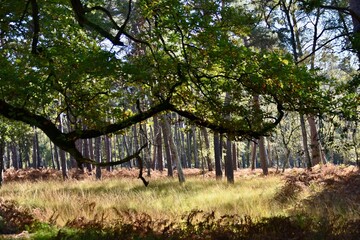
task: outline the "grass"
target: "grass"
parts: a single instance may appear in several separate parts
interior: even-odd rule
[[[148,214],[156,219],[178,219],[183,215],[195,209],[207,212],[215,211],[218,215],[233,214],[245,215],[255,217],[267,217],[281,214],[285,214],[281,207],[274,203],[273,199],[276,192],[283,184],[280,178],[272,176],[241,180],[230,186],[224,181],[220,181],[204,178],[188,178],[186,183],[181,185],[174,179],[166,179],[152,180],[148,187],[144,187],[138,179],[108,179],[101,181],[84,180],[80,181],[75,180],[61,181],[15,182],[4,184],[0,191],[1,198],[14,200],[22,206],[31,209],[42,220],[48,220],[56,216],[56,224],[63,225],[77,216],[81,216],[90,219],[97,215],[103,215],[109,220],[116,218],[120,211],[129,211]]]
[[[204,176],[188,177],[185,184],[180,185],[176,179],[162,178],[152,179],[148,187],[144,187],[141,181],[135,178],[124,177],[110,178],[99,181],[88,179],[63,181],[59,180],[9,182],[4,184],[0,191],[0,232],[18,233],[24,230],[31,222],[29,229],[32,239],[124,239],[165,239],[205,239],[236,239],[268,239],[357,239],[360,234],[360,176],[357,171],[342,172],[332,169],[333,173],[328,173],[320,169],[312,172],[290,172],[286,175],[271,174],[267,177],[259,176],[238,176],[234,185],[228,185],[225,180],[219,181]]]

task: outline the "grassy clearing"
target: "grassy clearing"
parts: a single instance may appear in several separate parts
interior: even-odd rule
[[[283,183],[279,177],[272,176],[248,179],[242,179],[230,186],[224,181],[218,181],[206,178],[188,178],[186,183],[181,185],[174,179],[166,179],[152,180],[148,187],[144,187],[138,179],[107,179],[102,181],[84,180],[80,181],[74,180],[64,181],[13,182],[5,184],[0,190],[0,195],[4,200],[10,199],[32,210],[41,220],[47,221],[52,218],[56,218],[56,223],[62,225],[71,220],[76,216],[80,216],[91,219],[96,215],[103,215],[109,220],[116,218],[119,212],[128,211],[148,214],[156,219],[178,219],[183,215],[195,209],[209,212],[213,211],[220,215],[229,214],[247,215],[255,218],[286,214],[282,208],[272,200]]]
[[[141,181],[133,177],[115,177],[97,181],[91,179],[63,181],[59,180],[8,182],[0,189],[0,233],[20,233],[28,224],[32,239],[165,239],[189,239],[265,239],[307,239],[357,239],[360,234],[360,173],[356,170],[335,168],[330,165],[308,172],[293,170],[283,175],[273,173],[266,177],[256,174],[248,174],[238,175],[234,185],[229,185],[225,181],[217,181],[210,177],[196,175],[188,176],[186,184],[180,185],[177,180],[164,177],[152,179],[149,187],[144,187]]]

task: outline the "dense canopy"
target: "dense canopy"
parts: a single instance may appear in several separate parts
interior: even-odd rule
[[[340,100],[331,97],[336,91],[332,88],[325,89],[323,85],[329,85],[328,80],[314,70],[310,71],[303,65],[298,64],[286,51],[279,47],[266,48],[260,41],[272,42],[263,35],[263,39],[251,37],[262,29],[257,15],[253,13],[251,5],[237,4],[232,1],[177,1],[173,0],[149,1],[145,0],[135,1],[83,1],[77,0],[43,1],[31,0],[19,3],[7,0],[2,2],[0,13],[1,34],[0,53],[0,114],[8,119],[20,121],[39,128],[57,145],[74,156],[79,163],[88,162],[99,164],[82,156],[75,146],[75,141],[118,132],[162,112],[171,111],[197,124],[228,135],[233,138],[257,138],[268,133],[280,123],[286,111],[315,114],[326,112],[336,112]],[[66,131],[58,127],[60,117],[66,115],[72,126]]]

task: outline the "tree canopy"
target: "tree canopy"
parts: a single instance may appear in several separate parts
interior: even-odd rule
[[[251,6],[230,1],[179,1],[171,0],[149,1],[104,1],[94,0],[85,2],[78,0],[43,1],[29,0],[23,3],[4,0],[0,12],[1,35],[0,80],[0,114],[4,117],[38,127],[59,147],[73,155],[80,164],[86,162],[100,165],[90,159],[86,159],[76,148],[74,141],[119,132],[164,111],[172,111],[199,125],[221,133],[226,133],[233,138],[257,138],[268,133],[280,123],[286,111],[316,114],[333,111],[338,102],[333,99],[335,89],[325,90],[322,86],[330,81],[315,70],[310,71],[304,66],[300,65],[281,47],[269,49],[254,42],[254,32],[261,33],[260,19]],[[70,130],[66,132],[58,128],[61,115],[66,115],[71,125]],[[260,96],[259,103],[253,101],[253,96]],[[357,105],[352,101],[352,109]]]

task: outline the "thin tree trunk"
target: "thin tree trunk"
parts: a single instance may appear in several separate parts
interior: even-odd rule
[[[259,140],[259,153],[261,166],[264,175],[268,175],[268,167],[266,153],[265,144],[265,140],[263,136],[261,136]]]
[[[95,137],[95,147],[94,154],[95,160],[97,163],[101,163],[101,137],[97,137],[96,139]],[[96,166],[96,179],[99,180],[101,179],[101,168],[100,166]]]
[[[191,130],[192,130],[193,142],[193,148],[194,156],[195,168],[199,168],[200,166],[199,158],[198,154],[198,150],[196,134],[196,129],[194,125],[192,125]]]
[[[16,145],[13,141],[11,144],[12,161],[13,165],[12,163],[14,169],[17,169],[15,170],[19,169],[19,167],[18,154]]]
[[[33,154],[32,158],[33,162],[33,166],[34,168],[38,168],[39,166],[38,159],[37,154],[38,156],[38,146],[37,148],[38,144],[38,141],[36,129],[34,126],[33,130],[34,128],[33,144]]]
[[[237,149],[235,141],[233,144],[232,142],[232,154],[233,170],[236,171],[237,169]]]
[[[220,151],[221,153],[220,142],[220,137],[218,132],[214,132],[214,151],[215,165],[216,179],[219,180],[222,178],[222,173],[221,158]]]
[[[52,168],[55,169],[56,168],[55,163],[54,151],[54,147],[51,141],[49,141],[50,146],[51,158]]]
[[[0,186],[1,188],[3,182],[3,178],[4,162],[4,157],[5,143],[1,138],[0,141]]]
[[[191,135],[192,133],[188,131],[187,133],[186,131],[187,143],[187,160],[188,158],[187,166],[185,167],[192,168],[192,141],[191,142],[192,138]]]
[[[67,169],[66,154],[62,149],[59,149],[60,153],[59,151],[61,165],[63,180],[68,179]],[[59,128],[61,132],[64,132],[64,130],[63,117],[61,114],[59,118],[60,120]]]
[[[169,177],[173,177],[173,171],[171,155],[170,150],[169,138],[169,134],[165,125],[165,117],[163,116],[161,116],[161,124],[164,141],[164,145],[166,158],[167,164],[168,175]]]
[[[175,163],[177,167],[178,178],[180,183],[181,183],[185,182],[185,178],[182,169],[181,161],[179,159],[177,150],[173,139],[171,131],[170,124],[166,116],[164,115],[162,116],[162,120],[164,123],[163,134],[168,136],[169,148],[170,146],[171,154],[171,158]]]
[[[311,169],[312,165],[310,156],[308,147],[307,136],[306,128],[305,123],[304,117],[301,113],[300,115],[300,120],[302,136],[303,149],[304,151],[305,160],[308,169]]]
[[[291,152],[287,145],[285,145],[285,159],[283,165],[282,172],[285,172],[285,170],[290,160],[290,156]]]
[[[10,148],[9,143],[5,144],[7,145],[6,150],[6,158],[7,160],[5,164],[6,165],[6,169],[9,169],[10,167]]]
[[[228,136],[227,140],[226,149],[225,167],[225,173],[227,180],[228,183],[233,184],[234,182],[233,162],[232,155],[232,143]]]
[[[357,136],[357,130],[358,124],[359,123],[355,122],[355,126],[353,126],[352,137],[352,139],[354,147],[356,163],[357,166],[360,167],[360,163],[358,147]]]
[[[106,161],[108,162],[112,162],[111,145],[111,139],[107,136],[105,134],[104,139],[104,143],[105,151]],[[111,171],[111,168],[112,167],[108,166],[106,167],[107,171]]]
[[[256,154],[257,142],[258,141],[254,140],[252,145],[251,156],[251,170],[255,170],[256,166]]]
[[[251,149],[250,151],[251,145],[251,141],[249,140],[247,140],[246,153],[245,151],[246,157],[245,155],[246,159],[246,163],[243,163],[243,168],[248,167],[250,167],[250,159]]]
[[[61,167],[59,159],[59,151],[57,146],[55,144],[54,146],[54,158],[56,165],[58,171],[60,171]]]
[[[153,117],[154,125],[154,138],[155,138],[154,154],[153,161],[154,159],[154,169],[158,169],[159,171],[163,171],[163,165],[162,142],[162,134],[158,118],[159,117],[155,116]]]
[[[64,151],[61,149],[59,149],[60,153],[60,160],[61,164],[62,174],[64,180],[67,179],[68,179],[67,168],[66,155],[65,151]]]
[[[213,165],[211,161],[210,154],[210,145],[207,129],[204,127],[201,128],[201,129],[203,137],[204,137],[206,156],[205,156],[208,167],[208,171],[213,171]]]
[[[307,118],[310,129],[310,137],[311,141],[310,145],[311,149],[311,154],[312,166],[314,166],[317,164],[321,163],[321,153],[320,151],[321,149],[319,141],[318,132],[316,126],[315,117],[312,115]]]

